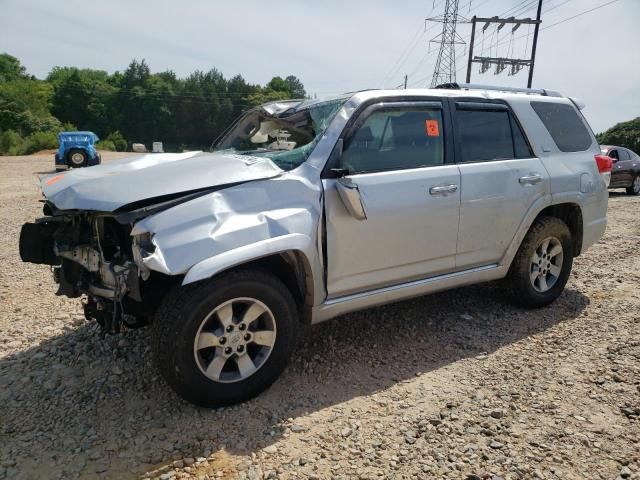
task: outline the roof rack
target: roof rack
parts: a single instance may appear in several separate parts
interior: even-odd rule
[[[507,92],[533,94],[555,97],[563,97],[560,93],[552,90],[544,89],[521,88],[513,87],[505,87],[486,85],[462,83],[445,83],[447,84],[442,84],[435,87],[437,89],[454,89],[459,90],[463,89],[468,90],[487,90]]]

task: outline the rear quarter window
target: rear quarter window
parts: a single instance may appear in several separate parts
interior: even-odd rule
[[[584,151],[590,148],[592,143],[592,139],[583,121],[573,106],[564,104],[547,102],[534,101],[530,104],[552,137],[558,148],[564,152],[571,152]]]

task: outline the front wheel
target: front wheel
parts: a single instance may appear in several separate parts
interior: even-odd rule
[[[525,237],[514,259],[507,277],[507,282],[513,301],[527,308],[537,308],[550,304],[561,294],[568,280],[572,268],[573,256],[571,234],[566,224],[560,219],[553,217],[543,217],[536,220]]]
[[[634,179],[631,185],[632,186],[627,187],[626,192],[627,190],[627,194],[637,196],[635,195],[640,195],[640,175],[636,175]]]
[[[295,303],[289,291],[276,277],[260,270],[239,270],[226,273],[208,282],[180,288],[171,293],[160,307],[155,317],[152,345],[156,362],[163,377],[178,394],[192,403],[206,407],[217,407],[237,403],[252,398],[270,386],[285,368],[294,345],[298,323]]]

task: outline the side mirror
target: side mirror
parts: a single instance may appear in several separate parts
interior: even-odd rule
[[[367,218],[365,207],[361,197],[361,195],[357,185],[349,178],[339,178],[336,182],[336,189],[345,207],[351,216],[359,220],[366,220]]]

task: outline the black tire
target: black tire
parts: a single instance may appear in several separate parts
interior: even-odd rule
[[[553,302],[562,292],[568,280],[571,271],[573,260],[573,248],[571,234],[566,224],[560,219],[553,217],[541,217],[535,221],[526,235],[512,263],[506,279],[506,283],[512,300],[517,304],[526,308],[540,308]],[[542,242],[549,237],[553,237],[557,239],[562,247],[563,255],[559,274],[552,287],[543,292],[537,290],[531,278],[532,266],[532,257]]]
[[[203,407],[218,407],[238,403],[254,397],[269,387],[283,371],[294,347],[298,325],[298,319],[296,305],[290,292],[280,280],[265,271],[254,269],[243,269],[224,273],[212,280],[174,289],[164,300],[156,313],[152,327],[152,351],[161,374],[178,395],[190,402]],[[277,332],[271,352],[262,365],[250,376],[232,383],[218,382],[206,376],[198,365],[194,351],[194,343],[203,321],[214,309],[228,301],[241,297],[249,297],[260,301],[270,309],[275,321]]]
[[[71,149],[67,154],[67,162],[68,166],[74,168],[78,168],[86,166],[87,162],[87,153],[79,149]],[[80,159],[81,157],[81,161],[75,159]]]
[[[627,194],[635,196],[640,195],[640,175],[638,175],[634,177],[634,178],[631,185],[628,187],[626,189]]]

